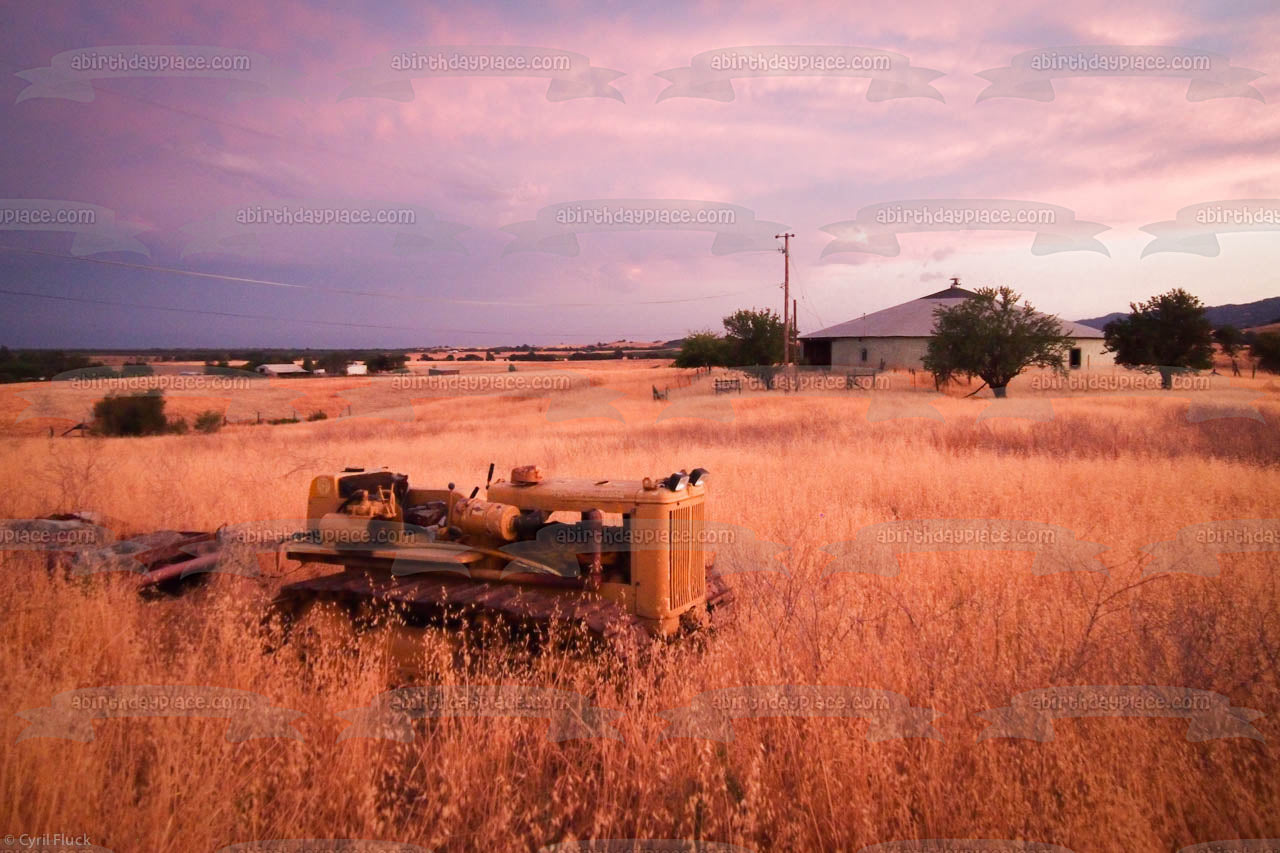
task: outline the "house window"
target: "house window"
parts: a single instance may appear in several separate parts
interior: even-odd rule
[[[1069,367],[1072,369],[1080,369],[1082,362],[1082,349],[1077,347],[1075,348],[1071,348],[1069,352]]]
[[[868,349],[864,347],[860,349],[860,359],[863,363],[867,362],[868,358]]]

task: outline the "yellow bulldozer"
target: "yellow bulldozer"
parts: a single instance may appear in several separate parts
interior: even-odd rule
[[[451,483],[444,489],[412,488],[406,475],[386,469],[351,468],[313,478],[309,489],[306,530],[281,546],[282,556],[299,562],[338,565],[342,570],[283,586],[273,609],[288,625],[317,603],[337,604],[353,615],[392,610],[411,620],[468,619],[486,613],[521,626],[568,622],[602,638],[668,637],[708,624],[714,611],[730,603],[731,591],[709,571],[713,557],[704,546],[708,472],[701,468],[640,480],[545,478],[538,466],[515,467],[509,478],[492,482],[494,466],[490,465],[483,497],[478,486],[467,497]]]

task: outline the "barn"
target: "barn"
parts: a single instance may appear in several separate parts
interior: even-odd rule
[[[256,368],[256,372],[267,376],[284,377],[298,377],[311,375],[309,371],[304,370],[301,366],[293,363],[269,363],[260,365]]]
[[[951,307],[976,294],[959,286],[959,280],[954,277],[949,288],[824,329],[799,335],[807,364],[818,366],[859,367],[886,369],[921,369],[934,324],[934,310],[940,307]],[[1113,364],[1113,355],[1104,349],[1102,331],[1077,323],[1060,320],[1061,325],[1074,341],[1069,357],[1068,367],[1075,369]]]

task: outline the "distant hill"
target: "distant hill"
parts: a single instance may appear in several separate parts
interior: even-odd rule
[[[1245,329],[1280,321],[1280,297],[1272,297],[1250,303],[1215,306],[1206,308],[1206,316],[1214,327],[1231,325],[1241,329]],[[1128,312],[1114,312],[1103,316],[1076,321],[1100,330],[1110,321],[1128,316]]]
[[[1108,322],[1128,316],[1127,312],[1113,312],[1100,317],[1079,320],[1075,322],[1088,326],[1101,330]]]

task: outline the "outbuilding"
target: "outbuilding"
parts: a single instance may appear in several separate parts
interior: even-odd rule
[[[307,376],[311,373],[305,370],[299,365],[292,363],[277,363],[273,364],[264,364],[260,365],[256,368],[256,372],[268,376],[291,377]]]
[[[976,294],[959,286],[959,278],[953,278],[949,288],[827,328],[800,335],[804,358],[809,365],[882,369],[921,369],[934,326],[936,309],[956,306]],[[1064,332],[1073,338],[1067,366],[1076,369],[1114,364],[1113,355],[1104,349],[1102,330],[1069,321],[1059,320]]]

